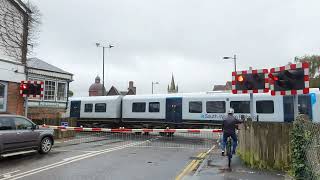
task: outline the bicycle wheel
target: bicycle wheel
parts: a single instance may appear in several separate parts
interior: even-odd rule
[[[229,136],[227,143],[227,147],[226,152],[227,150],[228,164],[229,169],[231,166],[231,162],[232,156],[231,147],[232,145],[230,137]]]

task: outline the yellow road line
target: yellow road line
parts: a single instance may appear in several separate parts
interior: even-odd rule
[[[202,158],[203,158],[208,154],[206,153],[199,153],[196,158],[198,158],[193,160],[184,168],[184,170],[174,179],[176,180],[180,180],[187,174],[188,174],[193,171],[202,160]]]

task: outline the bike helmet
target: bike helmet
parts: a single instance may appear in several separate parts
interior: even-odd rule
[[[231,108],[228,110],[228,114],[234,114],[234,110],[235,109]]]

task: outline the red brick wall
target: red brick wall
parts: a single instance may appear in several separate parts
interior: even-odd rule
[[[28,118],[32,119],[33,120],[50,119],[57,119],[61,118],[62,113],[64,113],[67,111],[63,108],[56,108],[38,107],[29,107],[28,110]]]
[[[20,83],[8,82],[7,103],[7,113],[20,115],[24,115],[24,101],[23,97],[20,96]]]

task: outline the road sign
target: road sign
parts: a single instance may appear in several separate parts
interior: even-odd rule
[[[38,97],[43,97],[44,85],[43,81],[21,81],[20,88],[20,95],[23,97],[35,97],[40,98]]]
[[[260,70],[253,70],[241,71],[233,72],[232,75],[232,92],[233,94],[252,93],[265,93],[269,92],[269,83],[268,70],[266,69],[262,69]]]
[[[272,68],[269,75],[270,81],[270,85],[271,95],[289,95],[304,94],[308,94],[309,92],[309,64],[307,63],[300,63],[298,64],[291,64],[289,65],[276,68]]]
[[[61,126],[68,127],[68,122],[61,122]]]

